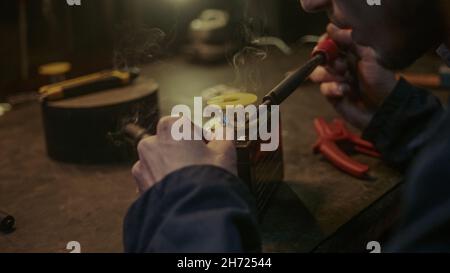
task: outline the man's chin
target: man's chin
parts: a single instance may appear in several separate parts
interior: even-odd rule
[[[412,65],[420,56],[413,56],[415,57],[408,56],[408,57],[397,55],[399,56],[395,56],[387,54],[383,55],[377,54],[377,62],[382,66],[387,69],[392,70],[401,70],[406,68]]]
[[[392,70],[401,70],[406,68],[410,66],[416,62],[420,58],[430,49],[431,45],[425,44],[422,46],[413,48],[411,47],[406,47],[400,50],[384,51],[386,52],[375,50],[377,57],[377,62],[382,66],[387,69]]]

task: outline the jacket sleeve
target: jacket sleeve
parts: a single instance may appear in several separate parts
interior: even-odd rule
[[[402,217],[394,237],[386,251],[391,252],[450,252],[450,168],[450,114],[448,111],[446,115],[437,128],[438,133],[432,137],[427,145],[420,153],[414,161],[409,169],[406,179],[407,184],[404,190],[403,210]]]
[[[400,80],[396,88],[384,103],[364,133],[364,137],[374,143],[383,155],[387,162],[402,169],[409,168],[405,178],[406,182],[403,199],[401,219],[394,235],[385,252],[448,252],[450,247],[450,184],[448,180],[450,176],[450,113],[444,110],[438,99],[426,91],[411,86],[405,80]]]
[[[384,102],[366,129],[363,134],[363,138],[373,142],[382,155],[385,161],[392,166],[401,169],[405,169],[411,162],[411,161],[429,140],[434,133],[434,128],[436,128],[436,123],[442,118],[444,111],[440,101],[430,93],[426,91],[412,86],[403,79],[401,79],[391,94]]]
[[[131,206],[124,220],[124,243],[125,251],[137,253],[148,252],[192,252],[196,253],[215,252],[257,252],[261,251],[261,246],[253,198],[246,185],[238,178],[225,170],[211,166],[192,166],[177,171],[170,174],[159,183],[145,193]]]

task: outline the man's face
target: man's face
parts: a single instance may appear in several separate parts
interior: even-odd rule
[[[370,46],[377,52],[378,58],[378,62],[384,66],[391,69],[400,69],[410,65],[427,51],[431,47],[438,44],[442,38],[442,25],[440,21],[437,7],[436,0],[395,0],[381,1],[381,6],[373,6],[369,5],[367,0],[300,0],[303,7],[307,12],[325,11],[327,12],[331,22],[341,28],[352,29],[353,38],[356,43],[365,46]]]

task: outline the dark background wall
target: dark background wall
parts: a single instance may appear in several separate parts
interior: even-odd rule
[[[37,70],[40,65],[56,61],[69,61],[74,65],[70,77],[114,66],[114,56],[124,37],[137,39],[136,43],[153,28],[160,28],[166,35],[164,54],[175,54],[179,45],[183,43],[188,23],[206,8],[220,8],[228,10],[239,27],[247,24],[256,35],[275,35],[281,37],[288,42],[294,42],[304,34],[320,34],[324,28],[326,21],[323,15],[308,15],[301,11],[298,0],[124,0],[82,0],[82,7],[69,7],[64,0],[1,0],[0,5],[0,51],[2,55],[0,59],[0,97],[19,91],[35,90],[41,85],[46,83],[46,79],[38,75]],[[21,45],[26,48],[26,56],[21,49]],[[20,31],[21,27],[26,27],[26,32]],[[20,21],[27,23],[21,25]]]

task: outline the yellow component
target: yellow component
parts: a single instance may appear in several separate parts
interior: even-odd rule
[[[64,90],[69,88],[73,88],[85,85],[106,79],[111,78],[116,78],[122,81],[123,85],[129,83],[130,79],[130,73],[116,70],[111,70],[109,71],[103,71],[80,77],[68,80],[45,86],[40,88],[39,93],[49,99],[60,99],[64,97]]]
[[[245,107],[246,106],[253,104],[257,102],[258,98],[255,94],[249,93],[236,92],[234,93],[229,93],[209,99],[207,102],[208,105],[216,105],[220,107],[222,109],[226,109],[227,106],[234,106],[241,105]]]
[[[67,62],[57,62],[53,63],[50,63],[39,67],[39,74],[41,75],[48,76],[52,76],[64,74],[70,71],[71,69],[71,64]]]

